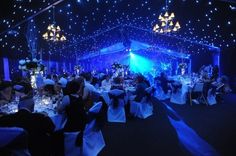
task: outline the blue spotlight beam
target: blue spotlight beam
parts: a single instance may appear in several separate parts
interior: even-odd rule
[[[130,53],[130,70],[136,73],[142,73],[149,72],[151,71],[153,66],[154,66],[154,63],[150,60],[140,55],[135,54],[131,52]]]

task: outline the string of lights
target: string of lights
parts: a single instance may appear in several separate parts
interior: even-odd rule
[[[145,29],[151,30],[150,27],[155,25],[157,16],[166,10],[162,1],[144,1],[140,2],[135,5],[132,5],[131,1],[126,1],[118,0],[110,1],[106,0],[97,2],[91,1],[86,1],[67,0],[57,6],[57,22],[65,32],[67,42],[56,46],[44,44],[43,38],[38,40],[43,50],[43,55],[56,55],[64,58],[73,57],[73,55],[69,56],[59,49],[67,49],[69,54],[78,51],[82,53],[90,51],[90,47],[87,43],[85,47],[81,44],[76,44],[82,40],[93,36],[110,28],[121,24],[125,25],[126,24]],[[182,39],[184,41],[189,40],[188,44],[184,45],[180,41],[176,42],[164,42],[159,44],[167,43],[165,47],[170,48],[177,49],[181,46],[185,48],[189,53],[196,53],[206,51],[201,47],[194,49],[196,43],[208,45],[222,49],[228,48],[236,44],[236,33],[234,28],[235,24],[234,19],[233,21],[234,15],[230,16],[233,12],[228,3],[221,3],[210,0],[206,1],[197,0],[193,1],[183,1],[176,3],[175,1],[169,0],[168,3],[168,8],[174,12],[181,24],[181,29],[171,36]],[[26,22],[18,26],[14,27],[22,18],[26,19],[32,15],[39,12],[48,6],[53,4],[53,0],[44,0],[40,1],[12,1],[11,6],[12,6],[11,15],[3,19],[0,23],[0,31],[8,30],[5,33],[0,35],[1,51],[11,51],[19,55],[28,51],[27,46],[22,43],[18,43],[21,39],[24,40],[23,34],[26,27]],[[39,15],[32,18],[31,20],[34,20],[37,27],[38,36],[42,36],[49,23],[48,21],[52,21],[51,10],[49,9]],[[105,47],[114,43],[118,38],[112,41],[100,37],[96,39],[98,47]],[[130,37],[139,36],[137,29],[136,31],[129,31]],[[113,38],[112,34],[102,35],[107,37],[105,38]],[[147,40],[153,35],[146,35]],[[185,14],[191,10],[192,15]],[[67,48],[68,46],[75,44],[75,46]],[[230,3],[231,7],[235,4]],[[38,6],[34,8],[30,6]],[[142,15],[139,11],[142,10]],[[21,16],[15,16],[16,14]]]

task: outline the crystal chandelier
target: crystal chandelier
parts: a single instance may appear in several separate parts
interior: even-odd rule
[[[176,24],[174,21],[175,15],[172,11],[172,13],[168,13],[168,11],[167,0],[166,0],[166,4],[165,11],[166,11],[164,15],[162,14],[160,14],[158,18],[159,20],[160,25],[159,23],[159,25],[157,24],[154,26],[153,31],[159,33],[166,33],[175,32],[179,30],[181,28],[179,23],[177,20]]]
[[[66,41],[66,38],[62,33],[60,26],[56,25],[55,18],[55,14],[54,7],[56,6],[53,6],[53,24],[50,24],[47,28],[47,32],[46,32],[42,35],[43,39],[45,39],[47,41],[51,41],[55,42],[62,41]]]

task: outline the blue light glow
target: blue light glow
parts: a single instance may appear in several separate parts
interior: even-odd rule
[[[149,72],[151,71],[153,66],[154,66],[154,63],[150,60],[142,56],[135,54],[131,52],[130,53],[130,70],[136,73],[142,73]]]

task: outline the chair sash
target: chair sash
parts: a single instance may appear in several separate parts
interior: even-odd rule
[[[204,83],[196,83],[193,88],[192,92],[203,92]]]
[[[148,103],[150,101],[152,96],[156,90],[155,88],[151,87],[150,87],[145,90],[146,94],[146,99]]]
[[[91,123],[91,122],[95,121],[93,128],[94,131],[99,131],[102,127],[104,124],[104,117],[106,105],[104,103],[100,102],[99,102],[95,104],[89,111],[87,115],[87,123]]]
[[[104,124],[103,116],[104,112],[103,114],[104,109],[103,109],[104,104],[101,103],[103,102],[99,102],[97,103],[91,108],[90,109],[88,113],[87,114],[87,122],[86,120],[87,125],[94,121],[96,123],[94,123],[92,128],[93,128],[92,130],[95,131],[99,131],[102,127]],[[89,128],[91,128],[91,127],[86,126],[84,130],[79,133],[78,134],[76,140],[76,146],[81,147],[83,145],[83,141],[84,135]]]
[[[113,105],[112,103],[113,108],[117,108],[119,105],[119,99],[124,99],[125,93],[121,93],[120,95],[115,95],[111,93],[108,93],[111,100],[112,98],[113,102]]]
[[[182,84],[172,84],[173,89],[173,93],[177,93],[178,90],[182,88]]]

